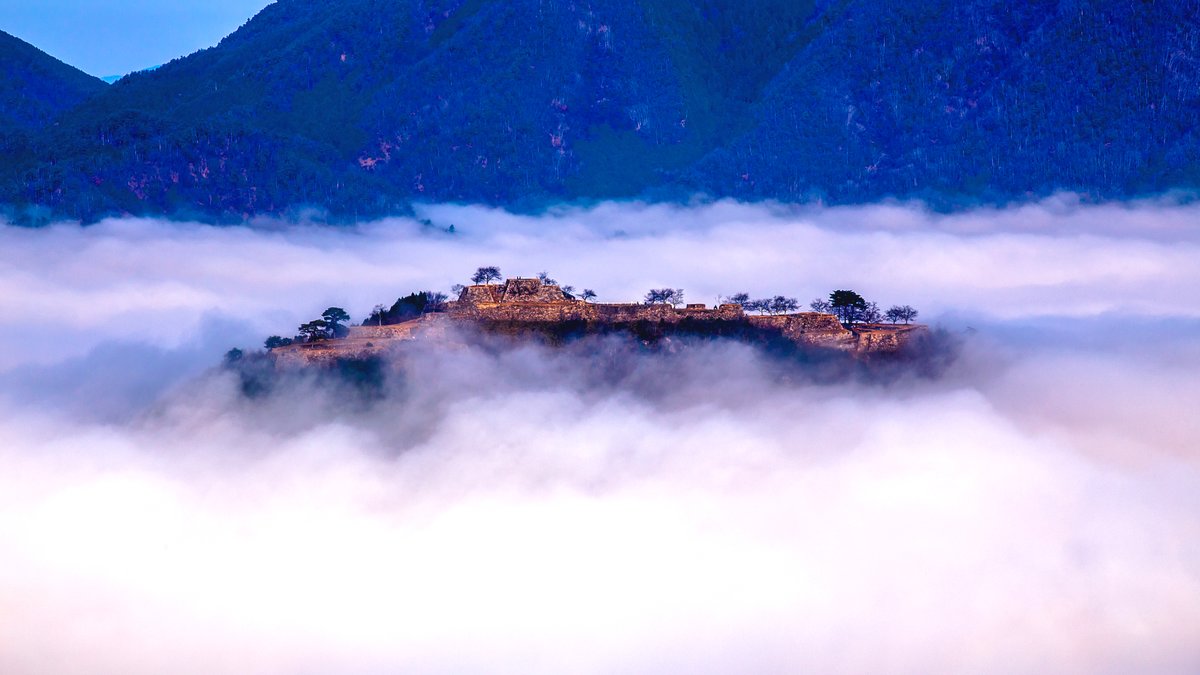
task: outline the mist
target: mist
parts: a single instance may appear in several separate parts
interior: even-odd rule
[[[1166,202],[1090,205],[1064,195],[1032,206],[941,215],[905,203],[819,210],[723,203],[692,208],[613,203],[528,217],[476,207],[428,205],[417,216],[342,229],[271,221],[236,228],[130,219],[33,230],[0,226],[0,671],[17,673],[598,672],[1190,672],[1200,668],[1200,266],[1200,208]],[[360,320],[375,305],[421,289],[446,290],[484,264],[514,276],[548,273],[611,302],[636,301],[649,287],[682,287],[690,303],[740,291],[812,299],[848,287],[881,305],[908,304],[962,343],[959,357],[939,376],[821,379],[745,345],[715,342],[672,354],[522,345],[409,349],[406,365],[370,397],[316,375],[284,379],[269,395],[248,399],[219,358],[231,346],[248,350],[337,304]]]

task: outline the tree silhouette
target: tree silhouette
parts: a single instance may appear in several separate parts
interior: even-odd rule
[[[909,305],[897,305],[888,309],[885,315],[888,321],[895,323],[902,321],[907,324],[916,319],[918,315],[918,311]]]
[[[300,335],[305,342],[313,342],[330,338],[329,325],[325,320],[318,319],[300,325],[298,329]]]
[[[332,337],[341,337],[348,333],[345,327],[341,325],[344,322],[349,322],[351,317],[345,310],[339,307],[328,307],[322,314],[322,319],[326,322],[329,332]]]
[[[670,304],[674,306],[684,301],[684,294],[683,289],[677,289],[666,288],[662,289],[653,289],[648,292],[645,297],[646,304]]]
[[[446,293],[431,291],[426,291],[424,294],[426,298],[426,303],[424,308],[424,312],[439,312],[445,310],[449,297]]]
[[[735,304],[740,306],[744,309],[746,309],[747,304],[751,302],[751,299],[748,293],[740,292],[723,299],[723,304]]]
[[[768,302],[769,311],[773,314],[785,314],[796,311],[799,307],[799,303],[796,299],[783,296],[776,296]]]
[[[882,314],[876,302],[868,302],[866,307],[859,312],[858,320],[865,323],[880,323],[883,318]]]
[[[867,303],[861,295],[851,290],[836,290],[830,294],[829,299],[831,310],[843,324],[850,324],[860,319],[861,313],[867,309]]]
[[[585,302],[595,299],[597,295],[593,290],[589,289],[584,289],[580,295],[580,298]]]
[[[770,311],[770,301],[766,299],[756,299],[747,301],[743,304],[743,308],[747,311],[757,312],[760,314],[764,314]]]
[[[476,272],[471,278],[472,282],[476,284],[483,284],[490,285],[490,282],[501,280],[501,272],[498,266],[479,267]]]

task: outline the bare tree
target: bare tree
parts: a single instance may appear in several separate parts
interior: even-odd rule
[[[665,288],[663,289],[653,289],[648,292],[645,297],[646,304],[670,304],[674,306],[684,302],[684,293],[682,289],[677,289]]]
[[[868,302],[865,308],[860,311],[859,320],[865,323],[869,323],[876,324],[881,322],[883,318],[882,314],[878,306],[875,302]]]
[[[893,306],[886,311],[885,315],[887,320],[894,324],[900,321],[907,324],[916,319],[919,313],[916,309],[908,305]]]
[[[426,303],[422,313],[437,312],[444,310],[448,297],[445,293],[433,291],[425,291]]]
[[[588,302],[596,298],[597,294],[593,290],[589,289],[584,289],[580,295],[580,297],[584,302]]]
[[[471,279],[474,284],[485,284],[490,285],[490,282],[501,280],[501,272],[498,266],[479,267]]]
[[[833,308],[830,302],[824,299],[819,298],[812,301],[809,306],[812,312],[829,314],[833,313]]]
[[[783,296],[776,296],[769,301],[769,311],[773,314],[785,314],[795,312],[799,307],[799,303],[796,299]]]
[[[751,302],[751,299],[747,292],[739,292],[722,299],[722,304],[735,304],[740,306],[744,309],[746,309],[747,304]]]
[[[746,311],[758,312],[760,314],[766,314],[770,309],[770,301],[766,299],[756,299],[747,301],[743,306]]]

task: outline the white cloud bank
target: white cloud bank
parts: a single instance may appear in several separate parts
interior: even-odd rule
[[[731,205],[692,210],[606,206],[537,219],[467,208],[431,207],[428,217],[460,232],[450,237],[398,220],[350,230],[214,228],[129,221],[35,231],[0,228],[0,348],[0,672],[118,673],[373,672],[1191,672],[1200,668],[1200,358],[1200,250],[1193,206],[1088,207],[1051,203],[1019,210],[940,217],[898,206],[788,213]],[[773,365],[744,347],[714,346],[671,359],[641,356],[615,381],[587,357],[532,349],[428,355],[379,402],[357,406],[304,384],[263,401],[246,402],[228,375],[183,381],[235,341],[286,330],[332,303],[358,314],[418,287],[447,287],[484,263],[527,275],[543,270],[614,300],[635,298],[652,285],[682,286],[696,302],[738,290],[812,297],[842,286],[981,328],[958,364],[941,380],[816,385],[776,379]]]

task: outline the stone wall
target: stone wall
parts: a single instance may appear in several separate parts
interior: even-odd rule
[[[474,285],[465,287],[458,298],[458,303],[472,304],[487,303],[499,303],[503,290],[500,286],[486,285]]]
[[[465,287],[458,298],[459,303],[470,304],[558,303],[572,302],[559,286],[552,284],[546,284],[537,279],[514,278],[497,285],[475,285]]]
[[[899,352],[915,340],[926,338],[929,334],[926,326],[913,324],[900,326],[863,326],[855,329],[855,350],[862,354],[893,354]]]
[[[755,327],[766,330],[777,330],[785,337],[797,342],[844,350],[850,350],[855,348],[854,334],[842,326],[835,315],[808,312],[799,314],[764,316],[749,316],[748,321]]]
[[[515,321],[538,322],[579,321],[607,323],[628,323],[648,321],[666,323],[677,323],[683,319],[712,320],[741,320],[746,317],[739,305],[723,305],[715,309],[676,308],[669,305],[621,304],[601,304],[565,299],[550,302],[527,300],[519,302],[504,302],[472,301],[470,297],[478,297],[486,294],[476,293],[466,296],[462,300],[449,304],[448,313],[456,317],[487,321]]]

